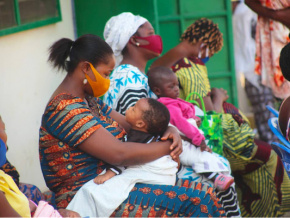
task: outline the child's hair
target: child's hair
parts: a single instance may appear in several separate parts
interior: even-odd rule
[[[164,105],[156,100],[151,98],[147,98],[147,101],[149,105],[149,110],[147,110],[143,111],[142,119],[147,125],[147,132],[155,136],[160,135],[162,135],[166,130],[168,126],[170,119],[170,115],[168,110],[165,105]]]
[[[213,54],[216,53],[222,49],[223,43],[223,39],[222,34],[219,29],[217,24],[213,23],[214,22],[206,18],[202,18],[198,20],[197,20],[186,29],[182,35],[180,40],[182,41],[186,40],[190,42],[191,43],[196,43],[201,40],[205,44],[209,45],[209,49]]]
[[[147,73],[148,79],[148,83],[151,90],[153,91],[155,87],[160,87],[162,83],[162,78],[167,77],[174,73],[171,69],[163,66],[159,66],[149,70]]]
[[[286,80],[290,81],[290,43],[289,43],[281,50],[280,57],[280,61],[279,59],[280,66],[282,73]],[[290,34],[289,35],[290,37]]]

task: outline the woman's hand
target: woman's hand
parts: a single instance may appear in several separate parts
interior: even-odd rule
[[[37,207],[37,205],[31,200],[29,200],[29,202],[30,212],[33,213],[36,211]]]
[[[173,159],[174,159],[182,153],[182,141],[180,136],[178,132],[175,127],[173,127],[169,126],[166,131],[163,135],[161,139],[162,140],[172,139],[173,141],[173,142],[170,147],[170,151],[171,149],[172,151],[170,154]]]
[[[222,99],[223,102],[227,100],[229,97],[227,93],[227,91],[222,88],[212,88],[211,92],[212,98],[218,98]]]

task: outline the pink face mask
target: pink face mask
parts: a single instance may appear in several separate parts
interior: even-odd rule
[[[162,40],[161,36],[157,35],[150,35],[152,36],[145,37],[135,36],[135,38],[145,40],[149,42],[149,44],[147,45],[143,45],[139,44],[138,46],[142,48],[144,48],[156,53],[161,54],[163,49]]]

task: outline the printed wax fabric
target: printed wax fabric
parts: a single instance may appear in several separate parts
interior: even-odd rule
[[[281,98],[283,99],[289,96],[290,88],[290,83],[283,76],[279,64],[279,60],[281,49],[290,41],[288,36],[289,32],[288,28],[279,22],[260,16],[258,16],[256,31],[256,46],[255,69],[255,73],[261,76],[261,83],[266,86],[271,88],[273,93],[277,98]],[[261,5],[268,8],[275,10],[283,9],[289,7],[290,7],[290,0],[260,0]]]

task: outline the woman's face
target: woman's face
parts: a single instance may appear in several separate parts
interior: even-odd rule
[[[102,62],[95,66],[88,66],[87,70],[88,68],[87,74],[90,78],[92,81],[87,83],[84,88],[86,93],[87,93],[96,97],[98,97],[104,94],[108,89],[110,84],[109,79],[109,77],[115,66],[115,58],[113,54],[108,57],[107,63],[102,63]],[[93,72],[94,69],[90,67],[94,67],[97,72],[96,72],[96,76]],[[99,77],[98,82],[96,77]],[[106,79],[101,79],[101,77],[105,78]],[[89,62],[86,63],[89,64]]]
[[[154,40],[154,42],[153,41],[149,41],[148,42],[149,38],[138,38],[141,37],[149,37],[155,35],[155,33],[154,29],[150,23],[148,22],[146,22],[138,28],[137,33],[134,38],[134,35],[133,37],[136,43],[132,43],[139,47],[139,51],[142,52],[145,57],[149,60],[159,56],[162,51],[162,43],[161,38],[155,39],[150,38],[150,40]],[[154,47],[152,48],[148,48],[147,46],[151,46],[150,45]],[[158,43],[155,46],[154,43]],[[154,36],[157,37],[161,37],[159,36]],[[143,47],[144,46],[146,46],[146,47],[147,48]],[[160,43],[159,41],[160,39]]]
[[[148,21],[146,22],[138,28],[137,32],[138,34],[138,36],[143,37],[145,37],[150,36],[155,34],[154,28],[152,27],[151,23],[149,23]]]
[[[108,60],[106,64],[105,63],[101,63],[94,67],[96,68],[96,69],[102,77],[109,79],[109,77],[111,73],[114,69],[115,65],[115,58],[113,54],[112,55],[108,57]]]

